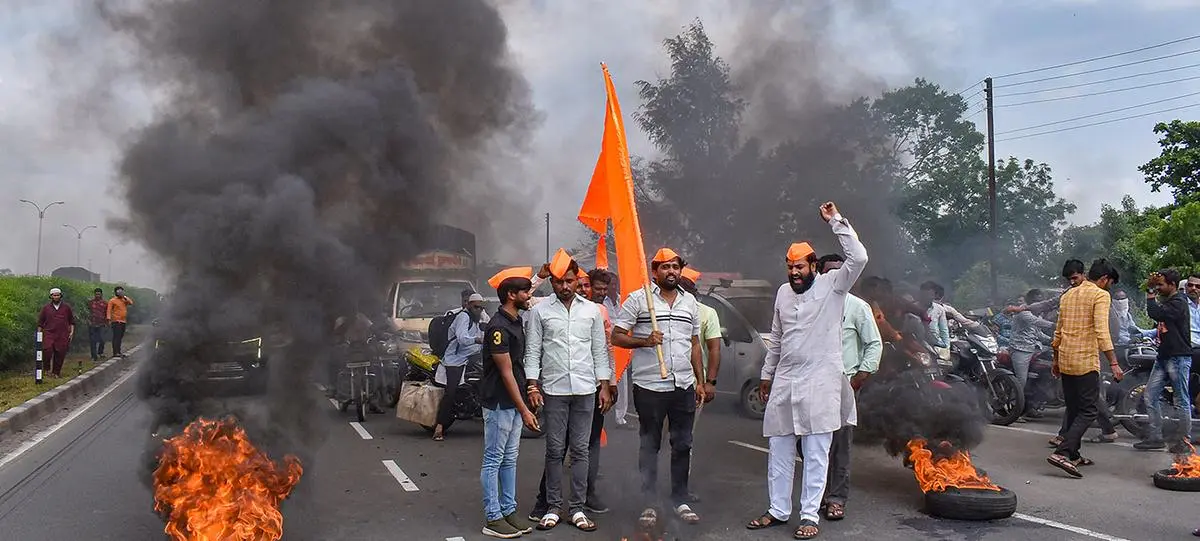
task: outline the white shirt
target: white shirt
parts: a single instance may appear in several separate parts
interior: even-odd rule
[[[595,394],[599,380],[612,380],[612,371],[604,329],[604,318],[598,305],[578,296],[573,299],[569,308],[556,296],[532,306],[526,327],[526,348],[524,363],[527,379],[541,379],[543,393],[554,396],[574,396]]]
[[[846,259],[841,268],[816,276],[811,287],[799,295],[785,282],[777,292],[771,333],[761,378],[772,382],[763,422],[763,437],[794,435],[808,435],[833,432],[846,425],[855,425],[857,420],[853,391],[844,373],[842,342],[842,325],[847,292],[861,274],[867,262],[867,253],[853,229],[839,214],[829,221],[833,232],[837,235]]]
[[[697,298],[680,288],[673,307],[661,296],[661,290],[657,284],[650,285],[659,329],[663,336],[663,356],[668,372],[666,380],[661,377],[656,348],[638,348],[633,350],[631,364],[633,384],[647,390],[659,392],[667,392],[677,389],[686,389],[695,385],[696,379],[691,363],[692,338],[699,336],[701,323]],[[629,330],[632,336],[643,338],[649,336],[653,329],[643,288],[629,294],[617,315],[612,321],[613,327]]]

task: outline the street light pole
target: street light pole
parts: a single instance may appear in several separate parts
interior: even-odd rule
[[[21,198],[20,202],[29,204],[35,208],[38,212],[39,218],[37,251],[37,260],[35,270],[35,275],[40,275],[40,262],[42,238],[42,228],[46,210],[51,206],[65,204],[61,201],[57,201],[50,203],[43,207],[40,206],[32,201]]]
[[[96,228],[96,225],[90,225],[83,228],[82,230],[68,224],[64,224],[63,226],[72,230],[77,234],[77,267],[81,266],[81,254],[82,234],[88,230]]]
[[[114,281],[112,277],[112,256],[114,248],[118,247],[121,243],[114,244],[104,243],[108,250],[108,273],[107,277],[109,281]]]

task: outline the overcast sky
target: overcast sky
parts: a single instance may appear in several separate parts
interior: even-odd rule
[[[0,197],[0,266],[21,273],[33,273],[37,232],[37,211],[17,200],[66,201],[46,213],[42,271],[75,263],[76,237],[63,224],[100,226],[84,234],[82,264],[108,275],[108,244],[122,240],[105,228],[105,220],[124,211],[112,176],[120,142],[87,126],[132,128],[149,118],[149,101],[135,88],[121,88],[111,105],[82,119],[66,98],[104,78],[103,70],[89,69],[115,53],[80,22],[79,0],[9,0],[0,28]],[[821,73],[836,91],[847,65],[883,88],[901,86],[923,76],[956,91],[985,78],[1115,53],[1200,34],[1200,0],[905,1],[892,8],[866,0],[876,15],[868,17],[837,17],[829,24]],[[574,219],[598,152],[604,97],[598,62],[608,62],[627,116],[639,106],[633,81],[666,75],[668,66],[660,43],[699,16],[721,55],[734,62],[739,38],[749,31],[733,0],[616,0],[602,1],[497,0],[507,21],[515,60],[527,76],[544,119],[533,144],[529,182],[542,187],[532,210],[552,213],[552,243],[572,245],[579,230]],[[1102,203],[1115,203],[1128,192],[1141,204],[1163,204],[1167,197],[1149,192],[1136,167],[1158,154],[1152,125],[1159,120],[1200,118],[1200,107],[1025,139],[1005,138],[1200,103],[1198,95],[1069,123],[1004,135],[1007,131],[1200,92],[1200,52],[1200,39],[1108,60],[997,80],[997,105],[1106,91],[1180,79],[1194,79],[1129,91],[996,109],[997,155],[1027,157],[1051,164],[1059,194],[1080,206],[1073,223],[1095,221]],[[162,288],[164,280],[152,257],[132,244],[114,249],[113,278]],[[767,23],[782,35],[803,31],[806,1],[756,0],[756,7],[778,11]],[[1088,75],[1008,88],[1000,86],[1178,53],[1178,57]],[[1005,97],[1010,93],[1083,83],[1178,67],[1176,71],[1042,94]],[[68,61],[45,54],[63,43],[46,37],[65,28],[84,47]],[[629,120],[632,153],[652,157],[653,150]],[[972,103],[979,101],[977,85],[963,92]],[[983,114],[974,116],[982,128]]]

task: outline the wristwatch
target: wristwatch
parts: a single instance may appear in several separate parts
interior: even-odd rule
[[[706,382],[709,384],[715,386],[717,385],[717,380],[715,379],[711,379]]]

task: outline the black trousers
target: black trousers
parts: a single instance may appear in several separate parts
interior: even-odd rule
[[[850,454],[853,437],[853,426],[847,425],[834,432],[829,460],[826,489],[823,499],[825,503],[835,503],[845,506],[848,500],[850,488]]]
[[[639,419],[640,450],[639,455],[639,471],[642,476],[642,491],[647,507],[657,502],[657,485],[658,455],[661,448],[663,424],[667,424],[670,440],[671,502],[674,507],[688,502],[688,481],[696,404],[695,388],[677,389],[666,392],[657,392],[644,389],[634,385],[633,390],[634,403]]]
[[[1063,374],[1061,378],[1066,408],[1066,422],[1067,429],[1063,436],[1063,441],[1057,448],[1055,453],[1073,460],[1080,458],[1080,450],[1083,436],[1099,415],[1098,401],[1099,391],[1099,371],[1093,371],[1083,375],[1071,375]]]
[[[437,414],[437,423],[443,426],[443,430],[449,429],[455,420],[454,413],[454,406],[462,377],[467,366],[454,366],[456,367],[446,366],[444,367],[446,374],[446,384],[443,397],[440,402]]]
[[[591,432],[589,442],[589,467],[587,479],[588,491],[585,501],[590,503],[594,500],[596,481],[598,476],[601,432],[604,426],[604,416],[600,410],[599,395],[597,391]],[[532,515],[539,516],[549,513],[549,506],[547,500],[546,475],[544,469],[539,486],[539,491],[536,497]]]
[[[122,322],[111,322],[112,334],[112,347],[114,356],[118,356],[122,355],[122,342],[126,327],[126,323]]]
[[[97,360],[104,355],[104,347],[105,343],[104,338],[104,326],[88,326],[89,336],[89,340],[91,356],[92,360]]]

